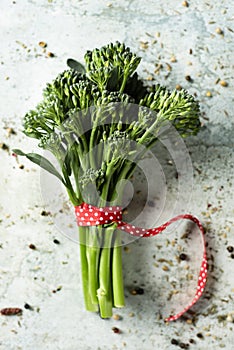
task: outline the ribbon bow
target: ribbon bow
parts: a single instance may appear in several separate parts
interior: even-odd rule
[[[118,224],[118,228],[134,236],[143,237],[151,237],[156,235],[165,230],[168,226],[177,221],[182,219],[186,219],[194,222],[198,227],[201,233],[202,240],[203,244],[203,257],[200,269],[196,293],[193,299],[188,306],[178,313],[165,319],[165,321],[174,321],[178,319],[196,303],[201,296],[204,290],[206,284],[207,276],[207,260],[205,243],[204,234],[204,229],[201,222],[194,216],[190,214],[185,214],[179,215],[171,219],[159,227],[148,229],[141,228],[122,221],[122,209],[120,206],[104,207],[96,207],[87,203],[83,203],[75,208],[76,217],[78,226],[94,226],[106,224],[115,222]]]

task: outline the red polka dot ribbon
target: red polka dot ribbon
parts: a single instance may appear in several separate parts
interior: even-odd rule
[[[114,222],[118,223],[118,228],[134,236],[143,237],[151,237],[156,235],[163,231],[171,224],[179,220],[184,219],[190,220],[194,222],[198,227],[201,233],[202,240],[203,246],[203,257],[200,270],[198,281],[197,289],[194,297],[190,304],[180,312],[175,315],[169,317],[164,320],[167,321],[174,321],[178,319],[196,303],[201,296],[204,290],[206,284],[207,276],[207,262],[205,242],[204,235],[204,229],[201,223],[197,218],[190,214],[185,214],[179,215],[173,218],[162,225],[158,227],[149,229],[140,228],[122,221],[122,209],[120,206],[104,207],[99,208],[92,205],[86,203],[82,203],[81,205],[75,207],[75,210],[77,221],[78,226],[91,226],[102,225]]]

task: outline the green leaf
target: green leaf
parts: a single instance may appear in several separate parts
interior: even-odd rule
[[[25,153],[18,149],[14,149],[11,151],[17,155],[21,156],[25,156]]]
[[[27,154],[22,151],[18,149],[13,149],[12,151],[16,154],[20,156],[24,156],[34,163],[38,165],[45,170],[55,176],[65,185],[66,185],[61,175],[60,174],[51,162],[44,157],[38,154],[34,153],[27,153]]]
[[[71,58],[67,59],[67,65],[72,69],[82,74],[85,74],[86,72],[85,67],[79,62]]]

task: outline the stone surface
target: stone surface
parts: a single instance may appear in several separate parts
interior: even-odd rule
[[[188,1],[189,7],[182,6],[182,1],[109,1],[42,1],[26,0],[22,2],[1,0],[0,35],[1,41],[0,64],[0,140],[10,147],[9,152],[0,148],[0,308],[11,306],[23,308],[22,316],[0,317],[0,350],[27,350],[120,349],[174,349],[171,340],[187,343],[193,338],[196,344],[190,344],[190,349],[222,348],[231,349],[234,341],[233,333],[234,291],[233,268],[234,261],[226,247],[234,246],[233,147],[234,121],[233,116],[234,68],[233,64],[234,44],[234,5],[229,1],[210,2]],[[79,265],[78,245],[65,237],[51,215],[42,216],[41,211],[47,210],[45,194],[41,190],[41,174],[38,168],[24,159],[19,159],[19,164],[11,154],[11,148],[17,147],[26,150],[36,150],[36,143],[21,134],[22,116],[40,100],[42,87],[65,68],[66,57],[73,57],[81,60],[85,51],[116,40],[123,41],[143,58],[140,70],[145,79],[151,79],[172,88],[179,84],[198,96],[201,105],[203,127],[199,135],[186,141],[193,165],[193,190],[188,189],[185,176],[180,188],[175,175],[175,169],[168,164],[168,153],[154,151],[162,169],[167,191],[165,208],[158,221],[167,219],[169,214],[187,210],[201,218],[207,230],[206,239],[208,244],[209,270],[209,279],[204,296],[192,310],[194,314],[187,314],[189,319],[166,324],[160,319],[177,307],[185,305],[193,296],[201,251],[201,245],[195,230],[191,238],[186,241],[181,238],[185,228],[182,224],[173,232],[166,233],[153,239],[139,241],[128,246],[123,259],[126,294],[126,308],[115,311],[122,316],[121,320],[104,320],[84,310]],[[153,225],[164,204],[159,201],[149,207],[148,215],[138,224]],[[176,257],[180,251],[179,245],[190,258],[189,262],[177,263]],[[132,296],[129,291],[133,285],[143,286],[145,291],[144,295]],[[171,296],[172,283],[176,283],[179,293]],[[47,42],[46,52],[37,44],[41,41]],[[7,127],[13,127],[17,135],[8,135]],[[111,329],[115,326],[121,329],[121,334],[115,334]],[[25,302],[31,305],[34,310],[24,309]],[[134,207],[129,208],[129,219],[134,213]],[[172,266],[162,262],[165,258],[171,261]],[[140,195],[135,204],[141,204],[143,199]],[[221,80],[227,81],[228,86],[219,85]],[[186,81],[187,74],[191,76],[193,83]],[[136,185],[140,188],[142,181],[135,179]],[[150,200],[155,201],[156,194],[152,192]],[[29,244],[35,244],[36,250],[30,249]],[[169,271],[162,270],[165,264],[169,266]],[[47,57],[48,52],[54,53],[55,57]],[[53,244],[56,237],[61,244]],[[154,73],[160,63],[162,68]],[[175,57],[176,62],[171,62],[171,57]],[[178,239],[174,247],[172,241]]]

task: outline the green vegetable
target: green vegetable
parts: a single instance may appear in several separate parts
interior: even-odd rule
[[[184,137],[198,133],[200,127],[199,114],[199,106],[195,99],[184,90],[171,92],[159,85],[146,87],[135,71],[141,60],[123,44],[117,42],[86,53],[84,57],[85,67],[73,59],[67,60],[70,70],[66,70],[44,89],[43,100],[34,110],[28,112],[23,120],[24,132],[27,136],[38,139],[40,148],[51,152],[56,158],[61,171],[59,172],[50,162],[40,155],[32,153],[27,154],[19,150],[13,150],[16,154],[26,157],[57,177],[65,185],[71,202],[76,205],[86,202],[99,207],[111,205],[120,205],[124,189],[117,186],[120,180],[129,179],[139,160],[143,158],[146,152],[157,140],[159,132],[170,123]],[[115,222],[110,224],[88,227],[79,227],[81,267],[85,305],[88,311],[99,311],[102,318],[112,317],[112,307],[124,307],[124,290],[123,286],[121,237]]]

